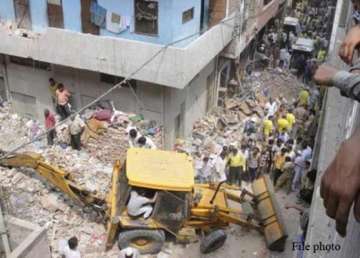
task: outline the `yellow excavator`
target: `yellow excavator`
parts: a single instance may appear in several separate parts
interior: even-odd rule
[[[102,199],[98,195],[79,186],[70,174],[55,166],[48,164],[41,155],[29,152],[11,155],[1,160],[0,165],[11,168],[24,167],[35,169],[38,174],[71,198],[81,205],[92,208],[102,216],[107,232],[106,249],[111,249],[116,240],[120,249],[130,246],[137,248],[142,254],[153,254],[159,252],[167,236],[174,236],[177,242],[186,243],[200,240],[200,248],[202,253],[206,253],[216,250],[224,244],[226,237],[224,229],[232,223],[257,231],[264,235],[268,248],[275,251],[284,251],[287,235],[276,201],[272,193],[272,185],[267,177],[263,176],[253,182],[250,191],[243,189],[235,189],[223,183],[215,184],[195,184],[192,158],[185,154],[168,151],[131,148],[127,152],[126,159],[122,164],[117,160],[114,165],[111,183],[106,199]],[[154,198],[153,209],[149,218],[137,217],[130,216],[127,211],[127,206],[131,192],[136,190],[145,193]]]

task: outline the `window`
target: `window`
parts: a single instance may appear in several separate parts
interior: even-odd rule
[[[113,85],[114,85],[121,82],[125,78],[116,76],[103,73],[100,73],[100,81],[106,83]],[[131,86],[135,92],[137,87],[136,83],[136,80],[131,80],[124,84],[123,83],[122,87],[128,88]]]
[[[194,7],[192,8],[187,10],[182,13],[182,22],[183,24],[193,19],[194,15]]]
[[[31,22],[30,12],[29,5],[29,0],[14,0],[14,5],[16,21],[18,27],[21,28],[31,30],[32,27]]]
[[[30,58],[23,58],[14,56],[10,56],[10,62],[16,64],[20,65],[27,66],[39,69],[51,71],[51,67],[50,63],[43,62],[34,60]]]
[[[48,21],[49,27],[65,28],[64,27],[63,9],[62,6],[62,0],[47,0],[47,7]]]
[[[158,33],[158,2],[156,1],[142,0],[135,0],[135,31],[136,33],[152,35],[157,35]]]
[[[81,13],[82,31],[84,33],[88,33],[96,35],[99,35],[99,27],[92,23],[91,20],[91,14],[90,10],[91,2],[93,1],[97,2],[94,0],[81,0]]]

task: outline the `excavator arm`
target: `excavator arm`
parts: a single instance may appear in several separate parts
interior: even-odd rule
[[[106,213],[106,201],[100,198],[96,195],[78,185],[72,177],[70,173],[63,170],[55,166],[49,164],[45,162],[44,158],[39,154],[32,152],[27,152],[23,153],[10,155],[8,157],[0,159],[0,166],[14,168],[22,167],[31,168],[37,171],[40,176],[50,182],[54,186],[67,195],[73,200],[79,204],[85,206],[92,208],[104,216]]]

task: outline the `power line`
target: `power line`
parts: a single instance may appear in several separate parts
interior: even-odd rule
[[[139,72],[146,66],[154,60],[157,56],[168,48],[168,47],[176,44],[191,38],[195,36],[200,35],[208,29],[204,29],[197,32],[182,38],[174,41],[165,45],[161,48],[153,55],[139,67],[136,69],[121,81],[113,86],[113,87],[109,89],[99,96],[94,100],[81,108],[77,111],[65,119],[56,124],[55,126],[47,130],[40,134],[30,141],[26,142],[4,154],[0,158],[0,160],[6,158],[15,153],[26,146],[31,144],[39,140],[52,130],[64,124],[77,115],[81,113],[98,102],[116,89],[121,88],[123,84],[127,83],[131,78]],[[216,25],[224,24],[228,21],[235,19],[238,15],[234,15],[234,16],[224,19]],[[132,91],[131,92],[136,95],[137,99],[138,99],[136,92]]]

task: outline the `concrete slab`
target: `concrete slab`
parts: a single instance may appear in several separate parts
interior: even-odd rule
[[[10,245],[11,253],[6,258],[34,258],[32,257],[50,258],[51,254],[47,238],[46,228],[38,226],[29,222],[22,220],[16,218],[11,216],[6,216],[5,218],[6,228],[8,233]],[[0,242],[0,251],[4,249]]]

